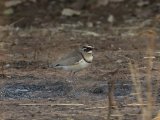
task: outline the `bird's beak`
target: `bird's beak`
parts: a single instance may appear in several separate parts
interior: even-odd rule
[[[97,50],[97,48],[93,47],[93,50]]]

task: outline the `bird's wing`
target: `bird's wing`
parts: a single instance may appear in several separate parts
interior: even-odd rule
[[[71,52],[71,53],[66,55],[59,60],[57,61],[59,62],[56,62],[55,66],[63,66],[74,65],[78,63],[82,58],[81,53],[77,51],[75,51]]]

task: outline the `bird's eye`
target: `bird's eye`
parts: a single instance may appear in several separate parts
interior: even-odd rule
[[[83,48],[84,52],[88,52],[92,50],[92,48]]]

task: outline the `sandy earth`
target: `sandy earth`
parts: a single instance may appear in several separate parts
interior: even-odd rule
[[[50,21],[48,22],[41,21],[41,26],[37,26],[33,22],[33,26],[25,28],[19,27],[5,26],[0,29],[1,33],[0,37],[1,41],[1,64],[2,68],[1,72],[0,93],[0,118],[3,120],[81,120],[107,120],[109,108],[108,101],[108,95],[109,81],[115,81],[115,89],[114,93],[115,107],[111,109],[111,114],[110,119],[137,120],[141,120],[142,110],[138,105],[132,105],[137,102],[134,84],[132,80],[129,65],[130,62],[138,64],[136,70],[139,75],[144,103],[146,103],[147,83],[149,65],[148,64],[148,58],[149,54],[148,45],[153,49],[151,55],[154,56],[153,63],[153,67],[150,72],[151,76],[151,83],[153,99],[153,118],[157,115],[159,109],[160,95],[159,82],[160,78],[159,74],[160,70],[160,43],[159,39],[160,29],[160,22],[159,15],[151,12],[152,16],[138,17],[130,18],[128,14],[126,14],[127,17],[123,23],[116,21],[118,25],[112,25],[106,22],[90,21],[94,23],[94,26],[90,27],[86,25],[86,21],[82,17],[78,22],[73,19],[69,24],[68,19],[66,22],[62,21],[54,23]],[[94,57],[93,64],[88,68],[80,72],[73,78],[70,77],[68,72],[61,70],[56,70],[48,66],[64,54],[72,50],[85,43],[88,43],[95,46]]]

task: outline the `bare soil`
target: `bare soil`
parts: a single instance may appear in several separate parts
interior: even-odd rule
[[[96,16],[93,11],[88,17],[84,16],[71,17],[69,18],[60,16],[56,17],[57,14],[52,15],[48,14],[44,17],[31,16],[30,22],[17,22],[15,26],[1,26],[0,30],[1,32],[0,38],[1,42],[1,63],[0,102],[0,118],[3,120],[84,120],[106,120],[109,111],[108,98],[108,82],[115,80],[115,87],[114,96],[115,106],[111,111],[111,119],[136,120],[140,120],[142,111],[139,106],[133,105],[137,100],[135,92],[135,87],[132,80],[128,62],[138,63],[138,67],[137,67],[143,95],[144,102],[146,102],[148,59],[148,46],[151,46],[153,50],[153,67],[151,71],[151,77],[153,101],[153,110],[152,114],[154,118],[158,113],[160,98],[159,82],[160,78],[159,74],[160,70],[160,43],[159,39],[160,29],[160,16],[153,8],[160,4],[158,1],[156,3],[140,8],[136,6],[131,13],[128,12],[123,14],[126,8],[123,9],[123,5],[119,5],[120,11],[112,13],[115,17],[115,23],[111,23],[107,22],[107,15],[105,11],[111,11],[116,6],[112,5],[108,8],[95,8]],[[52,63],[69,51],[70,51],[85,43],[88,43],[95,46],[94,57],[93,64],[88,68],[77,73],[75,77],[71,78],[68,72],[61,70],[56,70],[49,67]],[[94,26],[87,26],[89,21]],[[17,16],[13,20],[21,19]],[[32,21],[33,18],[41,22]],[[125,3],[132,7],[131,3]],[[42,8],[41,13],[45,13]],[[25,14],[18,13],[22,16]],[[121,13],[119,18],[118,13]],[[52,21],[53,16],[55,17]],[[135,11],[137,12],[135,16]],[[112,73],[116,71],[113,75]]]

